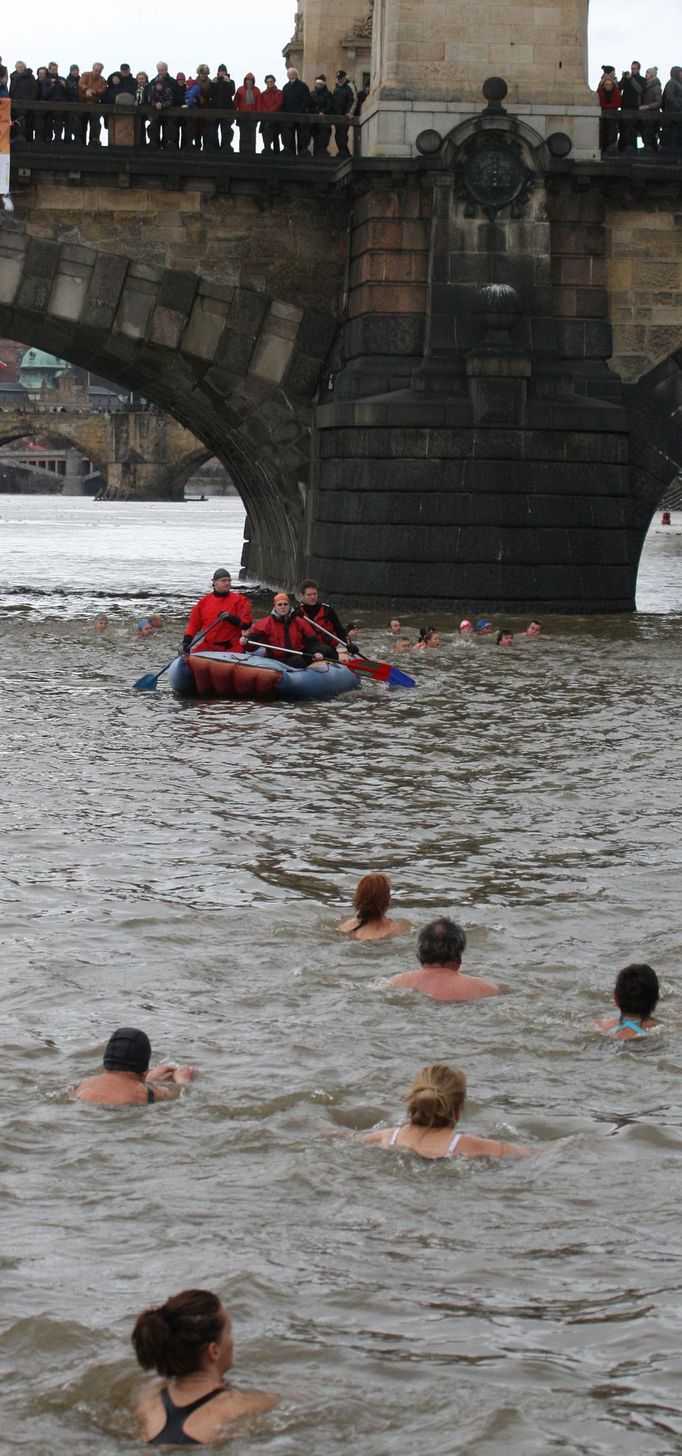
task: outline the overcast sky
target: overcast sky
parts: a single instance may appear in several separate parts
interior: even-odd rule
[[[153,71],[156,60],[167,60],[173,73],[194,71],[198,62],[207,61],[213,74],[218,64],[224,61],[233,77],[241,78],[251,68],[259,80],[270,68],[283,80],[282,47],[292,35],[296,0],[251,0],[243,7],[237,3],[223,7],[223,19],[215,6],[191,8],[177,0],[166,0],[162,6],[140,4],[140,0],[116,0],[111,6],[60,5],[51,0],[33,0],[24,12],[19,5],[5,4],[0,53],[12,68],[17,57],[34,67],[55,58],[63,71],[74,61],[84,69],[94,60],[103,60],[107,73],[126,60],[134,69]],[[590,83],[596,86],[603,62],[621,68],[638,58],[643,66],[658,64],[661,74],[667,77],[671,64],[682,63],[682,0],[590,0]]]

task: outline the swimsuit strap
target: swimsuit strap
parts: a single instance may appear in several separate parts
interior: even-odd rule
[[[166,1423],[160,1432],[147,1443],[150,1445],[197,1445],[202,1443],[185,1433],[184,1422],[192,1413],[224,1392],[225,1387],[221,1386],[185,1406],[178,1407],[172,1399],[167,1388],[161,1389],[160,1396],[166,1415]]]
[[[642,1036],[647,1034],[640,1023],[636,1022],[630,1018],[626,1017],[621,1017],[620,1021],[614,1029],[614,1033],[623,1028],[629,1028],[634,1030],[636,1034]]]
[[[162,1397],[167,1397],[167,1401],[172,1407],[174,1412],[179,1412],[182,1416],[183,1420],[195,1411],[221,1394],[225,1393],[225,1387],[221,1385],[187,1405],[179,1407],[173,1402],[167,1389],[161,1391]],[[168,1405],[164,1399],[164,1405],[168,1411]]]
[[[155,1101],[155,1094],[153,1086],[148,1085],[146,1089],[147,1093],[147,1103],[152,1105]]]
[[[404,1125],[400,1125],[395,1128],[392,1134],[390,1141],[389,1146],[392,1147],[396,1145],[398,1136]]]
[[[455,1132],[448,1146],[446,1156],[452,1156],[456,1149],[462,1134],[459,1132]]]

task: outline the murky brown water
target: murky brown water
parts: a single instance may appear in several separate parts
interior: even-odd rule
[[[374,687],[324,706],[180,705],[167,693],[131,695],[130,682],[172,656],[189,603],[219,560],[237,565],[238,506],[129,507],[2,497],[2,638],[3,1002],[0,1173],[0,1347],[4,1447],[38,1456],[99,1456],[136,1448],[127,1408],[136,1377],[128,1342],[133,1319],[144,1304],[194,1282],[218,1289],[235,1314],[238,1378],[280,1390],[278,1411],[230,1448],[269,1455],[542,1456],[555,1451],[660,1456],[682,1451],[680,1324],[679,881],[682,526],[650,536],[641,573],[639,616],[546,621],[546,637],[503,654],[491,646],[400,660],[419,680],[414,693]],[[439,1006],[379,988],[375,979],[415,962],[409,938],[374,948],[340,941],[333,930],[361,873],[372,866],[392,874],[398,907],[418,926],[440,910],[455,914],[469,930],[468,969],[502,978],[512,995],[470,1008]],[[464,1066],[470,1082],[469,1130],[533,1142],[540,1156],[516,1165],[432,1164],[327,1137],[330,1130],[395,1118],[414,1071],[436,1058]],[[146,1028],[157,1054],[196,1061],[202,1076],[186,1101],[153,1111],[105,1111],[66,1103],[60,1089],[95,1067],[108,1032],[125,1021]],[[589,1025],[607,1005],[615,971],[631,958],[648,958],[662,976],[665,1034],[635,1051],[601,1041]],[[132,643],[129,622],[154,604],[174,619],[152,642]],[[384,651],[383,624],[365,617],[363,646]],[[87,623],[110,607],[114,629],[96,640]]]

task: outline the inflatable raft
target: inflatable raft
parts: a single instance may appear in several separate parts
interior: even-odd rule
[[[325,660],[305,668],[294,668],[272,657],[258,653],[238,653],[223,651],[194,651],[187,657],[179,656],[168,669],[169,681],[174,692],[183,697],[234,699],[299,701],[329,699],[359,687],[357,675],[341,663]]]

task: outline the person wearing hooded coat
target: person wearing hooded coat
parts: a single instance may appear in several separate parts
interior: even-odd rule
[[[255,84],[255,74],[250,72],[245,75],[243,85],[238,88],[235,95],[234,104],[236,112],[257,112],[261,94],[260,90]],[[256,125],[250,122],[242,122],[239,127],[240,139],[240,152],[253,153],[255,149]]]

